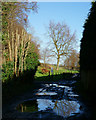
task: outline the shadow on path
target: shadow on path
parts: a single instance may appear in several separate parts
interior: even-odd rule
[[[79,74],[72,74],[64,73],[66,74],[62,74],[50,76],[45,76],[37,78],[35,78],[34,82],[30,84],[30,86],[29,90],[21,95],[18,95],[11,99],[9,103],[7,104],[3,104],[3,120],[6,119],[22,120],[33,119],[53,119],[60,120],[64,119],[69,120],[75,120],[73,119],[80,120],[90,120],[92,116],[91,115],[90,110],[85,106],[80,97],[76,92],[77,91],[73,91],[76,83],[80,78]],[[27,101],[29,101],[29,103],[31,99],[31,107]],[[17,106],[19,106],[19,111],[17,110]],[[68,114],[68,111],[70,115],[66,115]],[[64,106],[67,105],[67,107]],[[22,105],[23,107],[23,108],[21,107]],[[25,86],[27,85],[26,83]],[[25,103],[23,102],[26,101]],[[34,105],[33,103],[34,100]],[[77,110],[78,112],[75,111]],[[71,104],[71,108],[70,106]],[[43,105],[43,109],[42,107]],[[35,112],[34,110],[35,108]],[[23,113],[22,111],[23,109]],[[67,113],[66,111],[67,109]],[[54,94],[55,93],[57,94]],[[45,108],[47,109],[44,109]],[[30,110],[31,109],[31,112]]]

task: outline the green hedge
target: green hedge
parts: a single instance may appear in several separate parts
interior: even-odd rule
[[[96,2],[93,2],[92,4],[92,8],[90,10],[90,14],[89,12],[88,18],[85,23],[84,26],[83,38],[81,39],[81,43],[80,58],[80,65],[81,69],[96,69]]]

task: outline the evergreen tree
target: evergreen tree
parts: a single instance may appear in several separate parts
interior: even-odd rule
[[[82,37],[81,43],[80,58],[80,68],[81,78],[81,82],[83,87],[87,92],[91,92],[92,93],[96,92],[96,1],[94,2],[92,2],[92,8],[90,10],[90,14],[89,12],[88,18],[85,23],[84,26],[83,39]]]
[[[92,8],[90,10],[90,14],[89,12],[88,18],[85,23],[84,26],[83,39],[82,37],[81,44],[80,59],[80,63],[81,69],[86,69],[84,70],[91,69],[96,69],[96,1],[94,2],[92,2]]]

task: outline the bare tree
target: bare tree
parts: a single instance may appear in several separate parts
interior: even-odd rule
[[[68,53],[72,50],[73,46],[73,45],[76,41],[75,37],[75,33],[71,35],[70,32],[69,28],[66,24],[62,23],[63,24],[59,23],[55,24],[54,22],[50,22],[49,24],[48,33],[51,39],[50,43],[52,43],[52,46],[50,50],[52,51],[52,55],[53,54],[56,56],[57,60],[57,71],[59,69],[59,65],[60,59],[61,56],[65,56],[69,54]]]
[[[28,2],[20,2],[22,3],[14,2],[2,2],[2,12],[1,10],[2,16],[2,47],[2,58],[4,65],[6,62],[7,61],[11,61],[14,65],[13,64],[14,75],[18,75],[20,70],[22,73],[25,68],[26,70],[25,61],[27,54],[28,49],[30,45],[30,40],[31,42],[32,37],[27,33],[25,25],[27,24],[28,18],[28,13],[32,10],[33,12],[37,12],[37,9],[38,7],[36,2],[26,3]]]
[[[80,67],[79,64],[79,54],[76,50],[72,50],[71,54],[68,56],[64,62],[64,66],[69,69],[78,69]]]
[[[51,57],[49,49],[47,47],[45,48],[41,51],[41,60],[43,60],[44,64],[44,68],[47,62],[48,63],[50,61],[50,57]]]

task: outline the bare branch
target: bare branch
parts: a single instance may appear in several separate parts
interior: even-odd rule
[[[73,47],[74,42],[75,44],[75,34],[72,34],[71,36],[69,28],[66,24],[57,23],[56,25],[54,22],[50,22],[49,26],[49,30],[48,33],[52,41],[50,41],[54,43],[53,44],[54,48],[52,49],[51,47],[50,52],[51,50],[53,54],[54,53],[57,57],[57,70],[59,65],[59,60],[61,56],[65,55],[65,56],[69,54]]]

